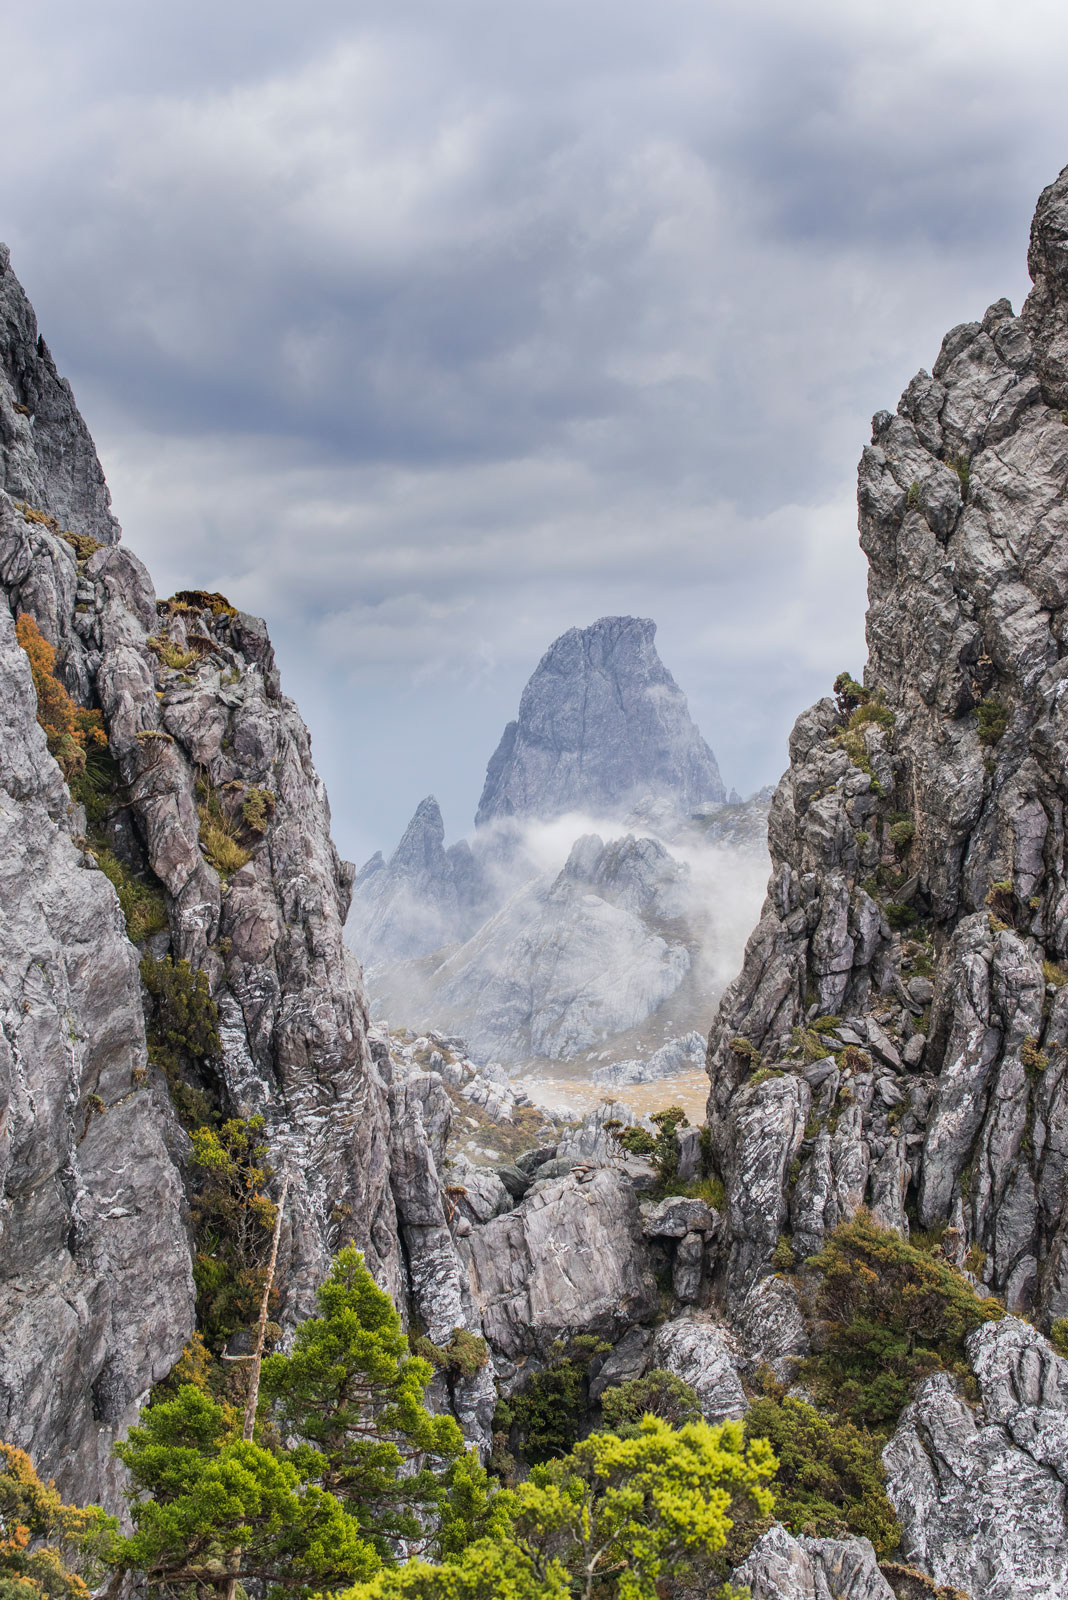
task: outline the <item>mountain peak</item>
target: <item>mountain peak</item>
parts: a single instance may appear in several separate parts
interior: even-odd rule
[[[475,824],[480,826],[503,816],[551,818],[573,810],[615,813],[650,795],[669,799],[685,812],[706,801],[722,801],[726,796],[715,757],[689,715],[686,699],[661,661],[655,647],[656,624],[648,618],[609,615],[584,628],[571,628],[550,645],[523,692],[517,722],[509,723],[490,762]]]
[[[60,377],[47,346],[39,334],[35,313],[11,266],[8,247],[0,244],[0,489],[18,502],[54,518],[64,528],[111,546],[120,539],[120,527],[112,512],[109,492],[93,441],[76,406],[69,384]]]

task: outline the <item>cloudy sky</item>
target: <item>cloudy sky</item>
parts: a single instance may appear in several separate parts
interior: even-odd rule
[[[128,542],[148,561],[160,591],[206,585],[268,618],[288,691],[300,699],[331,794],[339,846],[357,861],[394,841],[421,796],[437,793],[452,838],[468,830],[488,758],[534,664],[557,633],[612,612],[655,617],[660,650],[732,783],[745,793],[780,774],[790,722],[844,666],[860,668],[865,574],[855,537],[854,471],[872,416],[935,356],[943,333],[1002,295],[1022,301],[1028,224],[1038,192],[1068,160],[1068,10],[1061,3],[903,0],[372,0],[190,0],[167,8],[133,0],[40,0],[4,9],[6,158],[0,180],[0,233],[100,447]]]

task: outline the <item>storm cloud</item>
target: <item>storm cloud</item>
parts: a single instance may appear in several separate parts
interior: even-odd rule
[[[729,783],[746,792],[779,775],[793,716],[863,657],[864,566],[856,546],[853,475],[870,417],[935,357],[943,333],[1002,295],[1023,299],[1028,220],[1038,193],[1068,159],[1062,84],[1068,17],[1054,4],[1003,6],[614,0],[392,0],[392,4],[224,0],[173,7],[43,0],[5,18],[7,159],[0,187],[0,232],[99,444],[128,541],[147,561],[161,590],[210,586],[269,618],[287,690],[300,698],[331,793],[340,848],[357,859],[392,844],[423,793],[439,795],[451,836],[467,831],[487,759],[540,653],[565,629],[614,612],[654,616],[661,655],[683,688]]]

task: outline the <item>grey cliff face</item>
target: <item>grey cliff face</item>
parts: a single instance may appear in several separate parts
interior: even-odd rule
[[[39,336],[34,312],[11,268],[8,248],[0,243],[0,488],[13,498],[50,513],[66,528],[110,545],[120,538],[120,528],[111,511],[110,496],[92,440],[75,404],[69,384],[59,376],[44,340]]]
[[[1013,1307],[1047,1318],[1068,1312],[1068,989],[1068,879],[1065,864],[1068,739],[1064,685],[1068,636],[1068,366],[1068,177],[1064,173],[1039,201],[1029,257],[1036,286],[1018,318],[1004,300],[948,335],[932,371],[912,379],[894,415],[879,412],[859,470],[860,541],[870,561],[866,706],[825,700],[798,718],[769,824],[773,871],[762,916],[711,1033],[709,1121],[728,1190],[732,1245],[726,1282],[736,1305],[763,1271],[781,1230],[806,1254],[863,1203],[883,1222],[907,1231],[906,1204],[924,1227],[950,1223],[962,1265],[970,1250],[983,1280]],[[823,1031],[796,1043],[792,1031],[823,1019]]]
[[[362,978],[341,937],[354,875],[330,841],[328,805],[299,713],[283,695],[264,623],[205,598],[159,607],[147,570],[117,540],[99,464],[67,388],[58,380],[4,255],[0,276],[5,312],[0,338],[0,424],[6,486],[29,510],[0,491],[0,668],[4,674],[0,908],[4,945],[0,1084],[5,1102],[0,1249],[0,1432],[30,1450],[66,1493],[116,1504],[118,1488],[109,1447],[151,1385],[169,1369],[192,1330],[192,1276],[181,1173],[186,1146],[156,1072],[148,1073],[138,964],[112,887],[85,846],[85,824],[38,729],[28,659],[14,640],[13,615],[30,613],[56,652],[56,671],[80,705],[99,708],[129,801],[112,822],[109,843],[130,866],[153,873],[165,892],[169,927],[152,946],[205,971],[219,1009],[222,1055],[212,1065],[218,1099],[230,1115],[264,1115],[275,1168],[290,1171],[291,1187],[280,1257],[285,1321],[307,1314],[335,1249],[350,1240],[361,1246],[377,1279],[403,1304],[406,1286],[390,1182],[388,1090],[369,1054]],[[269,791],[273,803],[246,862],[224,880],[208,858],[200,834],[197,782],[238,807],[251,790]]]
[[[667,799],[686,814],[702,803],[727,799],[715,758],[689,716],[685,698],[660,660],[654,645],[655,625],[647,619],[609,616],[584,629],[572,629],[556,641],[542,659],[522,694],[518,722],[509,724],[489,765],[475,822],[480,826],[499,818],[551,818],[573,810],[617,815],[645,796]]]
[[[109,1450],[116,1433],[135,1419],[138,1401],[170,1368],[193,1329],[193,1286],[183,1190],[176,1159],[183,1142],[162,1084],[149,1081],[136,957],[111,886],[71,839],[67,791],[36,720],[36,699],[27,657],[16,641],[12,617],[6,606],[0,608],[0,1031],[0,1436],[29,1449],[44,1477],[54,1476],[68,1496],[116,1500],[118,1475]]]
[[[902,1552],[941,1583],[957,1586],[986,1600],[1057,1600],[1068,1588],[1068,1365],[1030,1325],[1011,1317],[976,1330],[968,1339],[968,1355],[983,1401],[978,1415],[960,1396],[948,1376],[939,1373],[926,1380],[905,1413],[884,1453],[888,1493],[904,1528]]]

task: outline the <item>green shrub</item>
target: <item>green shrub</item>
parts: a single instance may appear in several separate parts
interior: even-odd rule
[[[271,790],[253,787],[247,791],[241,806],[241,814],[243,822],[254,834],[261,835],[266,831],[267,825],[276,808],[276,798]]]
[[[964,454],[947,455],[945,463],[958,477],[962,491],[962,498],[967,498],[970,481],[970,464],[968,459]]]
[[[685,1183],[677,1181],[671,1184],[668,1189],[668,1194],[688,1198],[702,1200],[716,1211],[723,1211],[726,1202],[724,1181],[716,1176],[703,1176],[692,1179]]]
[[[164,603],[166,609],[177,614],[201,614],[205,611],[210,611],[213,616],[233,617],[237,615],[237,611],[222,593],[200,590],[186,590],[177,592],[169,601]]]
[[[794,1535],[837,1538],[855,1534],[870,1540],[881,1558],[894,1552],[902,1531],[886,1494],[878,1439],[848,1422],[834,1422],[797,1398],[786,1396],[781,1399],[763,1398],[753,1402],[745,1419],[747,1440],[767,1439],[778,1460],[778,1471],[772,1487],[776,1497],[776,1515]]]
[[[700,1420],[702,1415],[700,1400],[695,1389],[673,1373],[658,1368],[652,1370],[643,1377],[611,1387],[604,1392],[601,1403],[605,1428],[624,1437],[636,1437],[642,1417],[647,1414],[658,1417],[674,1428]]]
[[[161,886],[138,877],[107,846],[96,846],[92,851],[97,864],[115,888],[131,942],[139,944],[155,933],[165,931],[169,926],[166,900]]]
[[[1020,1047],[1020,1060],[1028,1077],[1035,1081],[1043,1074],[1050,1064],[1050,1058],[1048,1054],[1040,1049],[1038,1038],[1028,1037]]]
[[[1054,962],[1045,959],[1042,964],[1042,971],[1046,983],[1058,988],[1068,983],[1068,970]]]
[[[858,1425],[892,1429],[916,1381],[936,1369],[968,1375],[963,1339],[977,1326],[1006,1314],[997,1300],[980,1298],[958,1271],[915,1248],[896,1233],[879,1227],[862,1213],[854,1221],[835,1230],[822,1251],[807,1263],[821,1275],[815,1308],[823,1323],[824,1349],[805,1364],[806,1379],[819,1399]]]
[[[884,907],[885,915],[892,929],[901,930],[914,926],[919,919],[918,914],[912,906],[906,904],[891,902]]]
[[[871,699],[853,710],[849,719],[849,729],[856,730],[870,723],[890,728],[895,724],[895,714],[881,701]]]
[[[605,1125],[622,1149],[630,1154],[648,1158],[656,1171],[662,1190],[676,1179],[680,1160],[679,1128],[690,1126],[682,1106],[671,1106],[652,1114],[651,1119],[658,1131],[655,1136],[637,1125],[624,1127],[612,1122]]]
[[[823,1035],[823,1030],[818,1030],[813,1026],[803,1028],[795,1027],[792,1031],[793,1045],[800,1050],[806,1063],[811,1063],[825,1058],[833,1052]]]
[[[566,1454],[577,1441],[588,1409],[588,1369],[595,1355],[607,1353],[611,1346],[589,1336],[579,1336],[565,1346],[558,1340],[551,1351],[552,1364],[533,1376],[524,1389],[501,1407],[495,1425],[512,1426],[520,1454],[529,1463],[538,1463]]]
[[[975,711],[979,741],[981,745],[988,747],[996,746],[1007,729],[1010,715],[1010,709],[1005,702],[996,697],[988,697],[980,702]]]
[[[843,715],[850,713],[857,707],[867,702],[870,697],[869,691],[846,671],[841,673],[836,677],[833,687],[839,711]]]
[[[780,1235],[772,1256],[772,1264],[777,1272],[788,1273],[792,1271],[796,1264],[796,1256],[788,1238],[784,1235]],[[792,1176],[790,1181],[795,1183],[800,1170]],[[796,1162],[791,1165],[799,1167],[800,1163]]]
[[[897,849],[901,850],[911,844],[915,834],[915,824],[910,818],[892,823],[889,829],[890,838]]]
[[[107,748],[91,742],[86,748],[84,769],[70,778],[69,785],[72,798],[84,807],[90,831],[100,829],[117,802],[122,786],[120,769]]]
[[[150,636],[147,641],[148,647],[153,650],[162,664],[170,670],[182,672],[199,660],[199,652],[194,649],[183,649],[167,639],[157,636]]]
[[[1052,1322],[1049,1338],[1051,1342],[1060,1355],[1068,1359],[1068,1317],[1056,1319]]]
[[[169,956],[158,962],[146,954],[140,963],[141,982],[154,1003],[146,1024],[149,1060],[164,1072],[175,1108],[184,1127],[191,1129],[213,1121],[213,1112],[206,1094],[190,1081],[190,1068],[221,1053],[221,1042],[218,1032],[218,1011],[210,993],[207,976],[202,970],[194,972],[187,961],[174,962]]]
[[[224,882],[251,859],[251,852],[239,841],[240,826],[224,805],[220,793],[203,773],[197,780],[196,789],[200,827],[199,831],[201,850],[205,858],[216,870]]]
[[[204,1125],[192,1130],[190,1164],[194,1188],[191,1210],[196,1246],[194,1277],[197,1290],[197,1324],[209,1347],[217,1351],[234,1331],[252,1324],[258,1316],[276,1211],[265,1189],[272,1174],[262,1117],[228,1120],[216,1131]]]
[[[155,1013],[150,1026],[151,1034],[164,1046],[197,1059],[217,1056],[222,1049],[218,1030],[218,1010],[211,996],[207,976],[203,970],[193,971],[186,960],[175,962],[168,956],[159,962],[147,955],[141,962],[141,976],[143,984],[156,1003]]]
[[[418,1336],[413,1341],[413,1352],[431,1363],[436,1369],[462,1377],[471,1377],[487,1365],[489,1357],[486,1340],[464,1328],[455,1328],[447,1345],[437,1346],[427,1336]]]

